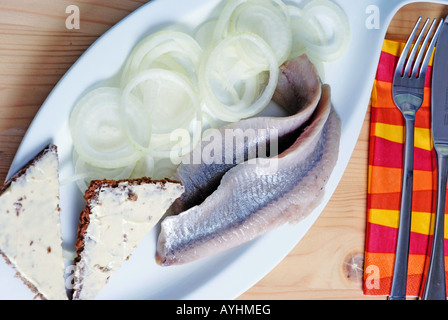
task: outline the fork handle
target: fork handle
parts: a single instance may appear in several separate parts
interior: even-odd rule
[[[430,259],[426,279],[423,290],[422,297],[423,300],[446,300],[445,264],[444,245],[444,228],[445,200],[447,183],[448,167],[448,149],[447,147],[440,149],[436,145],[437,161],[437,197],[435,219],[432,245],[430,253]]]
[[[409,249],[411,222],[413,183],[414,149],[414,138],[415,114],[412,116],[409,115],[405,116],[405,137],[403,159],[403,165],[402,188],[398,233],[396,247],[396,251],[391,290],[389,300],[402,300],[406,299],[406,291]]]

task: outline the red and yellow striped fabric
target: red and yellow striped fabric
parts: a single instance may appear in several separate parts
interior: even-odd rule
[[[363,290],[365,295],[388,295],[390,291],[394,262],[396,241],[398,226],[402,178],[402,159],[404,136],[404,124],[402,114],[394,104],[392,96],[392,85],[394,70],[405,43],[395,41],[385,40],[382,51],[371,97],[371,113],[369,155],[368,195],[364,277]],[[417,113],[415,125],[414,174],[413,204],[407,289],[407,296],[416,297],[420,295],[423,271],[428,260],[427,253],[431,239],[431,222],[434,217],[435,207],[436,172],[436,161],[432,142],[430,104],[430,87],[432,60],[431,60],[426,80],[424,101],[422,107]],[[447,231],[445,231],[445,256],[448,252]]]

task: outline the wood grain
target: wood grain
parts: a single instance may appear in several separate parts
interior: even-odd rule
[[[54,1],[48,0],[39,2],[28,0],[1,0],[0,5],[0,180],[4,180],[17,149],[32,119],[52,89],[71,66],[94,41],[106,31],[115,24],[147,1],[129,0]],[[73,29],[67,29],[65,23],[68,16],[65,9],[72,4],[78,5],[81,14],[81,25],[79,30]]]
[[[112,26],[147,1],[143,0],[39,0],[0,0],[0,181],[5,179],[15,153],[29,125],[39,108],[58,81],[87,48],[101,35]],[[348,167],[332,199],[318,220],[304,238],[276,268],[239,298],[245,299],[374,299],[361,294],[364,242],[367,174],[367,160],[370,113],[365,119],[361,134]],[[445,16],[448,12],[445,5],[412,4],[401,9],[391,24],[387,37],[393,39],[406,39],[417,15]],[[78,5],[81,13],[81,29],[71,30],[66,28],[65,21],[68,15],[64,10],[71,4]]]
[[[387,38],[393,40],[406,40],[415,24],[418,17],[422,16],[423,19],[430,18],[430,19],[437,18],[437,19],[444,18],[448,15],[448,5],[429,3],[415,3],[413,4],[407,5],[400,9],[394,17],[390,24],[388,28]]]

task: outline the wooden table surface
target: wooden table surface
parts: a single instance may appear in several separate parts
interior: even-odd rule
[[[0,0],[0,181],[4,180],[17,149],[32,119],[56,83],[87,48],[108,29],[147,1],[143,0]],[[242,295],[239,299],[375,299],[361,294],[366,215],[367,163],[370,113],[368,112],[357,144],[347,169],[334,195],[317,221],[303,239],[273,271]],[[394,18],[388,30],[387,37],[393,39],[406,39],[418,15],[443,18],[448,13],[446,6],[433,4],[413,4],[403,7]],[[80,8],[81,28],[71,30],[66,28],[66,20],[69,15],[65,10],[71,4]]]

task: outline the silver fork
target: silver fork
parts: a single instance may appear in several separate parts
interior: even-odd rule
[[[428,43],[435,25],[436,19],[434,19],[422,43],[421,42],[430,20],[429,17],[426,21],[414,44],[413,42],[422,18],[420,16],[401,54],[395,71],[392,88],[393,99],[396,106],[403,114],[405,126],[405,138],[403,158],[403,168],[401,201],[398,232],[394,267],[391,290],[389,300],[402,300],[406,299],[406,291],[411,221],[413,182],[414,148],[414,135],[415,119],[416,113],[422,105],[424,94],[424,86],[426,73],[430,58],[434,49],[435,44],[441,25],[438,26],[428,46]]]

